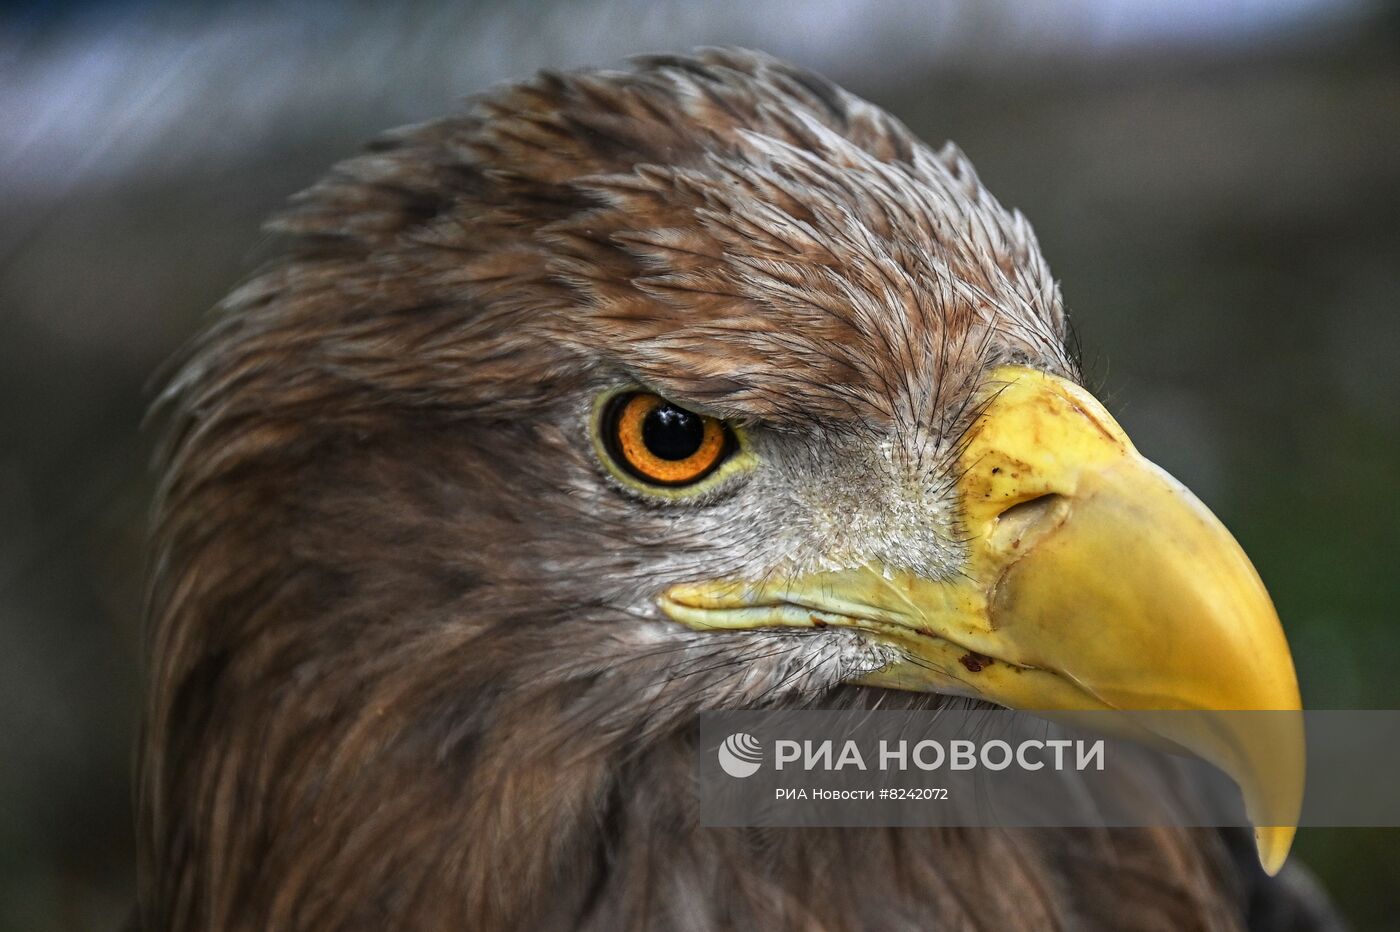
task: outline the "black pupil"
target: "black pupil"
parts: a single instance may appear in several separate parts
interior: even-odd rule
[[[697,453],[704,439],[704,423],[702,417],[672,405],[662,403],[647,414],[642,424],[642,439],[648,451],[662,460],[675,461],[683,460]]]

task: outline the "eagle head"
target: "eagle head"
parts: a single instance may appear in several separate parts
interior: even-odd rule
[[[1035,709],[1298,709],[1297,681],[1278,621],[1257,575],[1227,531],[1191,494],[1143,457],[1080,381],[1061,298],[1025,217],[997,203],[957,148],[929,149],[889,115],[812,74],[751,52],[641,59],[628,70],[546,75],[478,97],[467,114],[389,133],[296,198],[268,226],[282,241],[274,258],[228,298],[169,385],[150,601],[150,684],[141,770],[143,917],[149,928],[885,928],[878,915],[920,927],[979,915],[987,928],[1113,923],[1114,910],[1151,902],[1167,928],[1232,927],[1237,909],[1220,844],[1184,829],[1116,833],[830,830],[778,836],[697,828],[685,794],[699,709],[981,702]],[[1257,776],[1262,753],[1247,735],[1170,737],[1225,760],[1255,807],[1290,799]],[[1075,872],[1113,871],[1122,883],[1107,905],[1090,901]],[[1261,856],[1276,870],[1293,834],[1289,826],[1260,829]]]

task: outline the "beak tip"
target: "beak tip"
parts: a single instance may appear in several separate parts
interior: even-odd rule
[[[1255,828],[1255,837],[1257,850],[1261,865],[1269,876],[1276,876],[1284,865],[1288,856],[1296,830],[1294,826],[1261,826]]]

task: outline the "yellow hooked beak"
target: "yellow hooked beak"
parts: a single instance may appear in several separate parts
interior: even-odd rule
[[[985,408],[961,454],[958,489],[967,542],[966,563],[952,579],[931,579],[877,565],[757,583],[728,580],[673,586],[661,598],[661,608],[674,620],[702,629],[832,625],[857,628],[898,647],[905,659],[859,681],[871,685],[972,696],[1011,708],[1039,710],[1301,710],[1292,659],[1274,608],[1254,568],[1228,531],[1186,488],[1138,453],[1117,423],[1092,395],[1070,382],[1023,367],[1002,367],[986,383]],[[1220,766],[1241,787],[1265,869],[1276,874],[1291,846],[1302,798],[1304,759],[1299,716],[1164,716],[1146,717],[1145,729]]]

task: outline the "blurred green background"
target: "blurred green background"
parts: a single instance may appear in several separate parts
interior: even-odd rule
[[[1095,385],[1144,451],[1196,490],[1235,531],[1271,589],[1295,650],[1306,704],[1316,708],[1400,708],[1400,521],[1394,492],[1400,474],[1400,17],[1392,7],[1359,2],[1058,0],[1042,3],[889,0],[804,2],[536,2],[428,4],[390,11],[367,4],[89,2],[9,4],[0,15],[0,930],[115,928],[132,900],[129,759],[139,684],[139,607],[151,437],[139,427],[153,370],[198,327],[205,311],[249,269],[261,217],[376,130],[449,111],[459,96],[540,67],[612,62],[629,53],[725,43],[760,47],[811,66],[892,110],[931,143],[955,139],[999,198],[1029,215],[1064,289]],[[1400,830],[1302,830],[1295,852],[1313,866],[1358,929],[1400,928]]]

